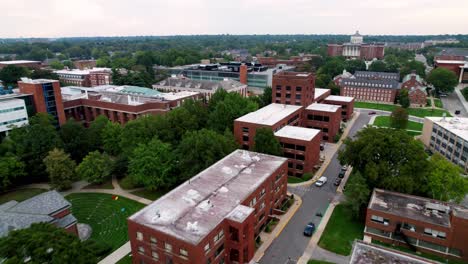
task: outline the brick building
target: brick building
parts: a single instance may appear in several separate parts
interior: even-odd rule
[[[59,81],[55,80],[39,79],[34,80],[25,78],[21,78],[23,80],[18,82],[19,91],[23,94],[31,94],[33,97],[33,104],[36,112],[47,113],[53,116],[60,126],[66,122],[66,121],[62,99],[61,89],[60,86]]]
[[[102,85],[107,85],[112,83],[112,73],[111,69],[107,68],[94,68],[92,69],[87,69],[79,70],[81,69],[65,70],[60,70],[54,71],[58,76],[60,81],[66,85],[70,85],[82,87],[92,87]]]
[[[314,91],[314,101],[312,102],[322,103],[325,99],[326,98],[331,95],[331,90],[329,89],[319,88],[315,88]]]
[[[384,55],[385,43],[363,43],[363,37],[358,31],[353,35],[351,37],[350,42],[342,44],[328,44],[327,50],[328,56],[342,56],[348,58],[354,58],[366,60],[379,59],[383,59]]]
[[[341,106],[341,115],[343,120],[346,121],[351,119],[354,112],[354,97],[340,96],[330,95],[324,99],[323,102],[324,104],[339,105]]]
[[[26,200],[19,202],[12,200],[6,203],[0,204],[0,237],[7,236],[10,231],[13,230],[28,228],[31,224],[44,222],[53,224],[64,229],[68,232],[73,234],[78,235],[77,224],[77,220],[71,213],[71,205],[61,194],[56,191],[48,191],[35,196]]]
[[[23,67],[29,67],[27,68],[37,69],[41,67],[42,65],[43,64],[39,61],[20,60],[14,60],[10,61],[0,61],[0,69],[4,68],[4,67],[12,65],[12,66]]]
[[[468,83],[468,49],[456,48],[445,48],[434,57],[434,67],[437,68],[439,67],[447,69],[455,73],[458,78],[460,83]]]
[[[298,72],[281,72],[273,75],[272,98],[272,102],[277,103],[292,105],[296,105],[307,106],[313,102],[315,98],[314,94],[315,92],[315,77],[312,73]]]
[[[456,259],[460,259],[464,261],[468,261],[468,245],[465,240],[468,236],[468,209],[464,207],[427,198],[420,197],[378,189],[374,189],[371,199],[368,206],[367,210],[364,234],[364,240],[369,239],[408,247],[414,250]]]
[[[302,124],[304,127],[317,129],[322,131],[322,140],[333,143],[336,135],[339,133],[342,118],[341,117],[341,107],[337,105],[316,103],[313,103],[305,108],[303,115],[303,120]]]
[[[67,119],[72,118],[76,120],[83,121],[87,124],[95,119],[98,115],[105,115],[109,120],[123,124],[140,116],[149,114],[154,115],[164,114],[172,109],[181,105],[186,99],[201,100],[201,95],[195,92],[163,93],[152,89],[132,86],[121,86],[105,85],[92,88],[76,87],[66,87],[62,88],[62,93],[64,101],[63,105],[65,113]]]
[[[76,69],[83,70],[95,68],[97,64],[97,61],[95,60],[77,60],[72,62]]]
[[[283,149],[283,153],[284,157],[288,158],[288,175],[299,177],[302,177],[304,173],[312,171],[317,163],[318,165],[320,158],[320,147],[319,149],[321,139],[320,130],[294,126],[285,126],[273,134],[278,138]]]
[[[255,250],[255,239],[266,223],[269,217],[282,212],[278,211],[286,197],[287,187],[287,163],[285,158],[278,157],[241,150],[236,150],[224,158],[128,218],[128,229],[134,263],[248,263],[253,258]]]
[[[358,101],[380,102],[389,103],[394,103],[400,87],[399,81],[399,74],[397,73],[378,72],[356,71],[352,77],[339,79],[340,93],[343,96],[354,97]]]
[[[94,87],[102,85],[107,85],[112,84],[112,72],[110,69],[104,68],[93,68],[95,69],[89,71],[89,82],[91,87]]]
[[[411,105],[416,106],[425,106],[427,102],[427,96],[426,87],[423,83],[423,81],[421,77],[414,72],[412,73],[407,75],[403,78],[401,86],[401,89],[404,89],[408,91],[409,98]]]

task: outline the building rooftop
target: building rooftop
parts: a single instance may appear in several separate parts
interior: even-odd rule
[[[466,61],[458,60],[435,60],[436,63],[441,64],[460,64],[464,65],[468,63]]]
[[[422,84],[422,79],[419,75],[414,73],[410,73],[410,74],[405,75],[402,80],[402,83],[409,81],[414,76],[418,82]]]
[[[439,263],[434,261],[422,258],[418,256],[412,255],[374,244],[365,243],[359,240],[356,240],[353,245],[352,255],[349,264],[367,264],[371,263],[376,264],[433,264]]]
[[[21,82],[31,84],[41,84],[55,82],[59,82],[58,80],[44,79],[32,79],[24,77],[22,77],[21,80]]]
[[[159,86],[166,87],[177,87],[193,89],[199,89],[215,91],[218,89],[223,89],[227,91],[247,86],[246,85],[234,80],[228,79],[221,81],[196,80],[194,80],[184,77],[170,77],[152,86],[157,89]]]
[[[99,68],[95,67],[91,69],[80,70],[80,69],[62,70],[57,70],[53,72],[60,75],[62,74],[77,75],[87,75],[93,72],[102,71],[112,72],[110,68]]]
[[[301,140],[310,141],[320,133],[320,130],[295,126],[285,126],[278,131],[274,133],[274,135],[279,137],[296,139]]]
[[[331,101],[348,102],[352,102],[354,99],[354,97],[342,96],[331,95],[324,99],[327,100]]]
[[[400,74],[396,72],[382,72],[364,71],[356,71],[354,74],[355,77],[360,78],[360,77],[365,78],[385,79],[390,79],[397,80],[397,82],[400,78]]]
[[[464,48],[444,48],[437,54],[440,55],[444,55],[459,56],[463,56],[468,57],[468,49]]]
[[[335,112],[340,110],[341,108],[341,107],[337,105],[325,104],[318,103],[314,103],[306,107],[307,110],[319,111],[330,112]]]
[[[9,65],[21,64],[30,63],[42,63],[39,61],[23,60],[12,60],[10,61],[0,61],[0,64]]]
[[[428,119],[432,121],[436,124],[467,141],[468,141],[468,118],[452,117],[425,117]]]
[[[133,215],[128,219],[147,227],[196,245],[227,218],[240,221],[252,212],[247,206],[238,206],[275,171],[287,162],[286,158],[279,157],[242,150],[236,150],[167,194]]]
[[[313,74],[308,72],[294,72],[286,71],[282,71],[275,74],[275,78],[279,78],[284,77],[286,78],[295,77],[298,79],[305,79],[312,78],[313,76]]]
[[[259,124],[263,125],[272,126],[292,114],[300,110],[302,106],[289,105],[272,103],[254,112],[252,112],[236,119],[236,121]]]
[[[314,97],[314,99],[318,99],[319,98],[323,95],[328,92],[330,92],[330,89],[319,88],[315,88]]]
[[[374,189],[373,193],[368,206],[370,209],[384,212],[388,214],[397,215],[404,218],[412,219],[441,226],[450,227],[450,213],[452,212],[461,218],[468,218],[468,209],[457,205],[446,203],[432,199],[399,193],[378,189]]]
[[[350,78],[343,78],[341,82],[341,85],[349,86],[354,87],[364,87],[380,89],[398,89],[400,88],[400,84],[397,80],[389,79],[373,79],[361,77],[352,77]]]

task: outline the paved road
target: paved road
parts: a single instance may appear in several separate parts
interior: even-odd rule
[[[468,117],[468,113],[466,111],[464,107],[460,101],[459,97],[457,96],[455,92],[452,93],[445,97],[441,97],[442,102],[445,109],[447,109],[453,116],[456,110],[460,110],[460,115],[458,116]]]
[[[272,244],[265,253],[259,263],[270,264],[283,264],[288,263],[288,258],[295,260],[299,259],[302,255],[310,239],[310,238],[303,236],[303,229],[308,222],[314,222],[318,227],[321,218],[315,215],[318,212],[324,213],[332,200],[337,196],[336,189],[333,183],[339,172],[341,167],[337,159],[337,154],[335,154],[323,175],[328,177],[328,181],[323,187],[319,188],[313,185],[287,188],[291,192],[302,197],[303,202],[301,206],[280,235]],[[361,114],[355,122],[350,131],[349,136],[354,136],[359,129],[368,124],[370,117],[367,110],[361,110]]]

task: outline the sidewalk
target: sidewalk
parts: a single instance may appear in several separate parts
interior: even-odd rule
[[[279,217],[280,221],[276,226],[271,233],[261,232],[260,236],[263,243],[261,245],[256,251],[254,257],[250,263],[258,263],[263,256],[265,252],[276,238],[280,235],[283,230],[302,204],[302,199],[298,195],[294,195],[296,201],[294,203],[289,209],[287,213]],[[289,192],[288,195],[292,195]]]
[[[455,88],[454,90],[460,101],[465,109],[466,112],[468,112],[468,103],[465,99],[461,92],[461,88],[462,89],[466,86],[462,84],[461,84],[456,87]]]
[[[97,263],[100,264],[114,264],[118,262],[118,261],[126,256],[131,252],[131,248],[130,241],[129,241],[116,250],[99,262]]]
[[[355,112],[353,117],[348,123],[343,133],[339,142],[335,144],[326,144],[331,146],[333,146],[328,149],[329,150],[325,149],[326,153],[325,154],[325,159],[319,170],[315,173],[314,177],[308,181],[300,183],[292,184],[288,184],[289,187],[308,186],[314,183],[322,176],[324,172],[327,168],[331,161],[333,157],[339,149],[343,143],[343,141],[348,135],[355,122],[358,118],[360,114],[359,112]]]

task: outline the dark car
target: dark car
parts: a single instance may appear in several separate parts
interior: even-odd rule
[[[341,170],[339,173],[338,177],[340,178],[344,178],[346,171]]]
[[[315,224],[311,222],[307,224],[304,230],[303,234],[306,236],[311,237],[313,233],[315,230]]]
[[[372,111],[367,114],[369,115],[375,115],[377,113],[374,111]]]
[[[334,183],[335,186],[339,186],[342,180],[341,178],[336,178],[335,182]]]
[[[460,110],[456,110],[455,113],[455,115],[458,115],[462,112]]]

